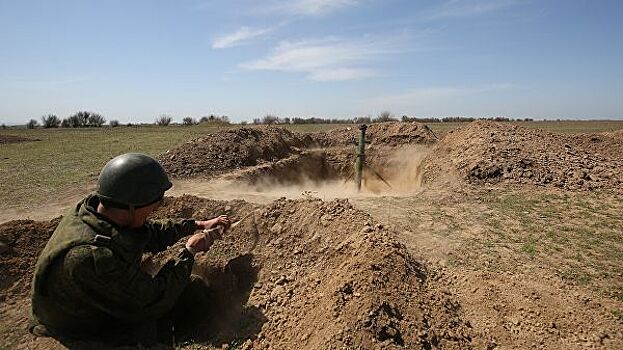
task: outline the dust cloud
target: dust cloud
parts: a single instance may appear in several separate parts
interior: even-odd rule
[[[319,176],[317,171],[309,171],[317,164],[319,168],[327,164],[320,164],[317,158],[306,159],[308,164],[292,163],[292,168],[258,175],[251,179],[234,179],[228,178],[204,179],[198,178],[173,180],[174,186],[167,194],[174,196],[188,194],[220,200],[241,199],[252,202],[265,204],[282,197],[293,199],[313,197],[328,200],[343,198],[359,198],[381,196],[402,196],[417,193],[421,186],[420,166],[422,161],[430,152],[430,147],[423,145],[410,145],[401,147],[371,149],[363,177],[361,191],[357,191],[354,176],[354,156],[348,158],[353,164],[338,164],[350,171],[329,171],[332,176]],[[280,175],[284,172],[289,174],[286,182]]]

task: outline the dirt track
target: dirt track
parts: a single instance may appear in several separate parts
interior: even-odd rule
[[[571,139],[495,123],[474,123],[445,137],[440,143],[419,124],[382,125],[372,136],[369,161],[395,188],[390,190],[373,175],[366,178],[366,191],[356,196],[348,179],[354,145],[342,142],[349,129],[322,135],[298,135],[273,129],[259,131],[265,142],[239,142],[231,151],[213,147],[215,141],[255,134],[246,131],[195,140],[163,155],[165,166],[174,174],[199,176],[187,182],[187,189],[218,188],[226,182],[238,189],[230,193],[262,204],[230,199],[218,201],[188,196],[173,198],[157,213],[158,217],[208,217],[225,212],[236,218],[257,210],[207,255],[198,259],[195,272],[211,280],[222,305],[228,306],[226,327],[215,328],[213,322],[198,328],[198,343],[185,345],[190,348],[219,348],[226,343],[233,348],[284,349],[355,348],[526,349],[623,348],[623,277],[620,214],[623,208],[616,176],[604,177],[607,172],[621,173],[617,147],[622,147],[619,133],[584,135]],[[28,306],[27,289],[33,262],[56,222],[11,222],[0,225],[0,265],[3,274],[1,316],[5,346],[45,348],[60,346],[49,340],[34,340],[23,331]],[[590,172],[581,184],[560,167],[570,164]],[[166,253],[146,259],[146,269],[156,269],[166,258]],[[300,200],[272,199],[287,189]],[[546,175],[560,172],[566,176],[547,183],[542,182]],[[555,154],[568,150],[572,146],[563,163],[552,160]],[[186,174],[183,165],[199,158],[202,165],[188,165],[194,172]],[[203,157],[181,157],[192,149]],[[13,324],[21,325],[17,331],[8,331]],[[226,199],[228,191],[223,189],[218,195]],[[330,199],[350,196],[350,201]],[[518,172],[525,159],[532,160]],[[548,140],[545,148],[538,145],[544,139]],[[36,237],[34,242],[19,237]]]

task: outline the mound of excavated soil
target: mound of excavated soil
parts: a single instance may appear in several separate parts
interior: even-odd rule
[[[437,137],[434,133],[427,125],[416,122],[389,122],[385,123],[376,123],[368,125],[366,133],[366,138],[370,145],[396,146],[412,144],[432,144],[438,141]],[[319,133],[311,133],[310,135],[318,145],[323,147],[344,146],[357,144],[360,132],[358,126],[352,126]]]
[[[166,170],[175,177],[180,177],[197,175],[212,176],[246,166],[253,166],[265,161],[273,161],[281,159],[298,152],[298,148],[308,145],[301,136],[282,128],[271,127],[253,128],[246,127],[218,132],[185,143],[160,155],[159,159]]]
[[[326,132],[302,134],[276,127],[242,128],[218,132],[183,144],[158,157],[166,170],[174,177],[204,176],[209,177],[220,175],[241,169],[250,171],[246,174],[234,174],[234,177],[253,178],[252,174],[280,174],[285,178],[274,178],[280,181],[289,181],[302,175],[325,180],[351,172],[354,165],[354,140],[358,138],[359,130],[356,126]],[[368,127],[367,136],[371,153],[375,148],[422,144],[431,144],[437,141],[436,136],[426,125],[414,122],[408,123],[385,123],[373,124]],[[319,147],[327,148],[322,155],[310,151]]]
[[[290,349],[295,348],[318,349],[342,348],[355,349],[396,348],[426,348],[463,349],[472,344],[471,327],[460,318],[460,307],[448,294],[438,291],[426,268],[411,257],[404,246],[395,240],[391,231],[373,223],[368,215],[354,208],[348,201],[294,200],[281,199],[268,205],[256,208],[254,214],[245,218],[206,254],[197,258],[195,273],[220,281],[213,287],[220,291],[211,296],[228,310],[239,310],[238,316],[227,313],[225,324],[234,328],[222,329],[222,317],[198,330],[198,337],[205,337],[216,347],[223,343],[244,342],[242,349]],[[223,202],[184,196],[169,203],[156,214],[162,217],[181,217],[191,214],[196,217],[227,212],[234,218],[241,218],[253,208],[244,202]],[[172,253],[168,252],[151,257],[148,262],[151,266],[161,264]],[[231,299],[242,300],[249,297],[246,308],[238,309],[231,304]]]
[[[621,190],[623,179],[623,142],[618,133],[565,135],[524,128],[513,124],[484,121],[477,121],[451,132],[440,142],[423,162],[423,181],[431,184],[450,173],[474,183],[514,183],[556,187],[573,190],[612,189]]]
[[[0,134],[0,144],[18,143],[23,142],[35,141],[39,141],[39,139],[32,139],[24,137],[13,135],[4,135]]]
[[[6,222],[0,225],[0,301],[4,301],[8,297],[15,295],[21,295],[28,292],[30,288],[30,280],[34,271],[34,267],[39,253],[44,247],[60,219],[58,218],[48,222],[40,222],[29,220],[19,220]]]
[[[379,224],[375,225],[367,214],[354,208],[348,201],[294,200],[281,199],[264,206],[257,206],[241,201],[217,201],[189,196],[168,199],[154,216],[208,218],[226,212],[234,219],[243,220],[208,252],[197,256],[194,273],[206,278],[210,292],[206,296],[209,318],[196,329],[195,338],[209,348],[220,348],[224,344],[240,344],[242,349],[324,349],[337,348],[360,349],[425,348],[462,349],[479,344],[469,324],[462,319],[460,307],[447,292],[439,290],[435,276],[409,254],[404,246],[393,239],[394,233]],[[1,252],[2,296],[12,295],[21,303],[23,310],[5,313],[17,327],[26,327],[28,289],[35,260],[59,219],[49,222],[13,221],[0,225],[0,237],[9,249]],[[144,265],[147,270],[153,272],[184,243],[180,242],[169,250],[146,258]],[[18,344],[31,342],[30,338],[12,342]]]

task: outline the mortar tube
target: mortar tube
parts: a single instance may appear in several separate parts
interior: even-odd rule
[[[356,156],[356,170],[355,168],[356,176],[356,180],[355,178],[358,193],[361,189],[361,184],[363,172],[365,161],[365,135],[367,127],[367,124],[362,124],[359,128],[360,132],[361,131],[359,139],[357,155]]]

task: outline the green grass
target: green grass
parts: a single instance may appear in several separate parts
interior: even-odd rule
[[[536,252],[537,252],[536,247],[536,241],[534,238],[530,237],[528,242],[527,242],[523,245],[521,250],[525,253],[531,256],[531,257],[535,256]]]
[[[132,127],[77,129],[46,129],[1,131],[5,133],[39,139],[40,141],[0,145],[0,202],[18,206],[30,203],[38,203],[51,196],[57,195],[57,191],[74,186],[83,186],[96,177],[99,170],[110,158],[125,152],[140,152],[156,155],[182,142],[222,128],[217,126],[171,127]]]
[[[623,311],[619,310],[613,310],[612,312],[614,316],[618,318],[619,320],[623,322]]]
[[[186,141],[211,133],[231,127],[240,127],[214,124],[200,124],[193,126],[170,126],[164,127],[150,126],[103,128],[65,129],[12,129],[0,130],[2,134],[16,135],[39,140],[39,141],[8,144],[0,144],[0,201],[4,206],[17,208],[44,203],[47,198],[55,198],[61,193],[75,187],[84,187],[94,182],[100,169],[108,160],[117,155],[128,152],[140,152],[155,156]],[[334,124],[330,125],[290,125],[289,130],[305,132],[321,131],[342,126]]]

